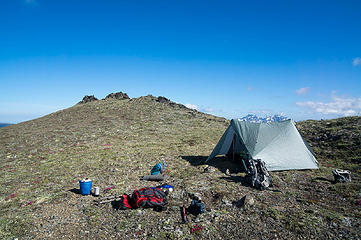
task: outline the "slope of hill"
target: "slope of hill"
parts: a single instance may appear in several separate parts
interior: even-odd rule
[[[30,121],[0,129],[0,157],[1,161],[0,198],[0,237],[5,238],[83,238],[106,239],[123,237],[145,239],[190,239],[271,238],[338,238],[357,239],[360,233],[360,203],[361,193],[359,163],[360,118],[349,118],[327,121],[308,121],[296,124],[314,148],[322,168],[316,171],[292,171],[272,173],[276,189],[281,191],[259,191],[242,185],[244,173],[240,173],[235,165],[219,158],[210,163],[212,171],[205,173],[202,162],[211,151],[228,125],[227,120],[192,110],[163,98],[147,96],[134,99],[109,99],[82,104]],[[139,176],[148,174],[152,166],[164,159],[168,162],[167,174],[171,177],[167,183],[174,186],[175,190],[169,197],[168,209],[160,213],[147,209],[118,211],[113,204],[107,204],[97,206],[93,204],[94,197],[77,195],[78,180],[88,177],[102,189],[111,186],[116,187],[106,193],[102,191],[102,196],[127,193],[145,186],[156,186],[157,183],[140,181]],[[196,193],[202,197],[208,211],[196,218],[190,215],[190,222],[182,225],[178,206],[190,204],[189,193]],[[354,172],[352,184],[332,184],[331,170],[336,167],[350,169]],[[231,203],[246,195],[255,201],[243,209],[237,208]],[[340,142],[316,138],[325,130],[326,136],[341,135]],[[344,138],[343,129],[353,136]],[[333,155],[334,146],[337,142],[337,154]],[[225,174],[228,167],[231,171],[231,177]],[[196,225],[201,226],[200,230],[194,231]]]

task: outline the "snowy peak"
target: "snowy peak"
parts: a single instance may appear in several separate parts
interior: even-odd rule
[[[282,121],[290,119],[284,116],[278,115],[276,115],[263,117],[259,117],[253,114],[249,114],[241,118],[238,119],[241,121],[246,121],[256,123],[262,123],[273,122],[277,122]]]

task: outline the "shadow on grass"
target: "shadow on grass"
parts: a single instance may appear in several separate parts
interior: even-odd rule
[[[114,209],[119,210],[121,205],[121,201],[117,200],[113,200],[115,201],[111,201],[111,205]]]
[[[207,162],[206,161],[208,157],[209,156],[181,156],[181,158],[189,162],[192,166],[196,166],[207,165],[214,167],[221,171],[222,173],[226,173],[227,169],[229,170],[229,173],[234,174],[242,172],[245,172],[243,167],[242,162],[232,161],[228,158],[224,156],[220,157],[216,157],[213,159]]]
[[[323,181],[329,182],[329,183],[333,184],[337,183],[333,180],[331,180],[324,177],[317,177],[315,178],[314,179],[314,180]]]
[[[80,189],[74,188],[69,190],[67,191],[69,191],[76,194],[81,194]]]
[[[230,176],[226,177],[221,177],[219,178],[225,180],[229,182],[241,183],[242,186],[245,186],[250,187],[250,186],[249,182],[245,176]]]

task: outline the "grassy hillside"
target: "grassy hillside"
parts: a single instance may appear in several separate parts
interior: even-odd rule
[[[357,200],[361,200],[360,169],[360,118],[349,118],[326,121],[308,121],[296,124],[313,147],[322,166],[318,171],[292,171],[272,173],[275,185],[281,192],[259,191],[242,185],[244,173],[240,173],[231,163],[222,163],[219,158],[211,163],[211,171],[204,173],[202,162],[211,151],[228,125],[227,120],[198,112],[151,96],[126,100],[116,100],[110,99],[77,105],[41,118],[0,129],[0,157],[1,161],[0,196],[0,238],[40,238],[105,239],[125,237],[144,239],[194,239],[267,238],[296,238],[303,237],[356,239],[360,233],[360,207]],[[168,184],[174,185],[175,190],[169,197],[168,209],[160,213],[145,209],[123,211],[115,209],[112,204],[94,205],[92,196],[82,196],[76,193],[79,186],[78,180],[87,177],[92,178],[94,185],[104,189],[110,186],[116,187],[102,196],[126,193],[145,186],[156,186],[157,183],[140,181],[139,176],[148,174],[152,166],[164,159],[168,162],[167,173],[170,177]],[[204,201],[208,211],[197,218],[191,216],[189,224],[181,224],[179,206],[190,204],[189,193],[197,193]],[[352,183],[342,184],[332,184],[331,170],[336,167],[350,169],[354,174]],[[240,209],[231,204],[245,195],[255,200],[244,209]],[[194,225],[200,225],[204,229],[193,232]],[[225,174],[227,168],[231,169],[231,176]],[[338,134],[342,136],[337,139],[328,139]]]

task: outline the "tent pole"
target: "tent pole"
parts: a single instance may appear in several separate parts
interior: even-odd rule
[[[232,149],[233,151],[233,159],[232,159],[234,163],[234,154],[235,140],[235,136],[234,134],[232,143],[233,145]]]

